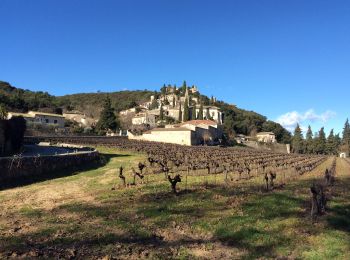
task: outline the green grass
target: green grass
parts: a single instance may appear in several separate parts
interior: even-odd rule
[[[149,176],[144,184],[123,188],[117,175],[120,165],[126,169],[127,182],[131,182],[132,178],[130,169],[146,159],[142,154],[120,151],[114,149],[98,147],[107,163],[98,168],[90,169],[14,189],[0,191],[0,202],[15,206],[7,208],[0,216],[0,230],[1,234],[0,251],[6,253],[16,251],[20,254],[24,254],[34,246],[28,247],[27,241],[31,241],[44,257],[55,258],[55,257],[68,258],[70,249],[74,248],[80,258],[101,257],[108,255],[129,258],[176,259],[211,258],[273,259],[280,257],[287,257],[299,259],[349,259],[350,240],[349,197],[350,176],[344,175],[337,177],[337,182],[330,192],[332,196],[326,215],[313,222],[309,216],[309,207],[310,195],[308,189],[314,178],[319,178],[317,173],[291,182],[285,188],[269,192],[261,192],[262,181],[260,177],[248,181],[234,182],[229,185],[224,185],[224,175],[210,176],[208,178],[189,176],[187,180],[188,191],[184,191],[186,184],[183,180],[179,185],[180,193],[177,197],[171,192],[169,184],[162,174]],[[23,227],[19,232],[11,233],[14,220]],[[348,170],[350,167],[342,163],[341,170]],[[26,229],[22,223],[31,223],[31,228]],[[320,168],[320,172],[331,162],[329,161]],[[45,250],[51,247],[57,248],[52,251]],[[208,188],[203,184],[207,180]]]

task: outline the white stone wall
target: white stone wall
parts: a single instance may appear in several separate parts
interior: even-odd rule
[[[193,133],[192,132],[187,130],[181,131],[176,130],[178,131],[152,131],[148,133],[143,134],[143,140],[150,141],[160,142],[176,144],[191,146],[192,144],[192,137]]]

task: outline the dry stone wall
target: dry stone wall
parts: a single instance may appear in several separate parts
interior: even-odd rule
[[[74,153],[60,155],[44,156],[40,156],[22,157],[18,156],[8,157],[0,157],[0,181],[9,180],[18,178],[26,176],[41,175],[49,175],[60,170],[69,169],[73,169],[78,166],[86,165],[88,163],[97,162],[99,159],[99,154],[96,150],[84,152]]]

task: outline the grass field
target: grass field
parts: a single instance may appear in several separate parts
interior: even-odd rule
[[[326,214],[313,222],[310,217],[310,196],[309,187],[315,179],[322,179],[325,168],[332,164],[332,157],[315,170],[295,180],[290,180],[287,185],[271,192],[262,192],[262,178],[256,178],[249,181],[240,181],[225,185],[223,176],[197,177],[188,177],[187,184],[183,180],[179,185],[180,192],[178,196],[171,193],[170,186],[162,174],[145,177],[145,183],[122,189],[116,172],[121,164],[125,167],[129,176],[130,167],[145,159],[142,155],[100,147],[99,149],[107,161],[106,165],[94,169],[75,172],[58,178],[42,181],[20,187],[1,189],[0,194],[0,258],[74,258],[137,259],[141,258],[162,259],[170,258],[181,259],[276,259],[350,259],[350,165],[342,159],[337,159],[337,173],[335,185],[327,190],[327,195],[330,199]]]

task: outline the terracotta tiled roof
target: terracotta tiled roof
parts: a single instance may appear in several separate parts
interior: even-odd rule
[[[213,121],[209,120],[192,120],[184,122],[181,125],[189,124],[194,125],[202,125],[200,124],[204,125],[202,124],[207,125],[217,125],[217,123]]]
[[[160,131],[170,131],[168,132],[177,131],[191,131],[190,129],[182,127],[179,127],[175,128],[155,128],[147,132]]]

